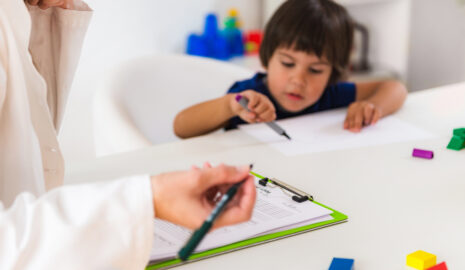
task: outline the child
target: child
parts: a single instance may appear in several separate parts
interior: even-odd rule
[[[347,72],[353,37],[353,23],[345,8],[330,0],[286,0],[268,22],[260,49],[260,59],[267,72],[256,74],[253,78],[235,83],[225,96],[189,107],[178,114],[174,122],[174,130],[177,136],[185,138],[206,134],[222,127],[229,129],[236,128],[238,124],[246,123],[266,122],[341,107],[349,106],[343,128],[358,133],[364,126],[376,124],[379,119],[396,111],[402,106],[407,94],[406,88],[399,82],[393,80],[361,83],[341,82]],[[235,98],[238,93],[250,100],[248,106],[250,112],[242,108]]]

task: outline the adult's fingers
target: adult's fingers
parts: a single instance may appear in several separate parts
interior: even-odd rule
[[[222,164],[215,167],[209,168],[202,170],[202,174],[200,179],[199,188],[203,190],[207,189],[213,186],[227,184],[233,184],[245,179],[249,176],[250,169],[249,165],[245,165],[240,167],[229,166]]]
[[[27,3],[31,5],[38,5],[39,1],[40,0],[27,0]]]
[[[249,176],[246,181],[241,187],[237,195],[238,197],[238,203],[226,209],[225,210],[214,224],[214,228],[225,226],[247,221],[251,218],[256,198],[256,190],[253,178],[252,176]]]
[[[204,170],[206,168],[210,168],[212,167],[210,163],[208,162],[204,162],[203,166]],[[192,165],[191,168],[191,170],[199,170],[199,167],[196,165]]]
[[[45,10],[49,8],[50,7],[46,4],[42,2],[41,1],[38,5],[40,9]]]
[[[203,165],[203,168],[212,168],[211,164],[209,162],[205,162]]]

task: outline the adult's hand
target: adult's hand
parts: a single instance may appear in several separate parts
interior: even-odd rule
[[[213,228],[217,228],[242,222],[249,220],[252,214],[256,196],[256,190],[253,178],[249,173],[250,169],[249,166],[235,167],[223,165],[212,167],[207,163],[201,168],[194,167],[188,171],[167,173],[151,177],[152,184],[154,209],[156,217],[191,229],[195,229],[201,226],[216,204],[218,200],[233,184],[246,179],[234,197],[223,212],[215,222]]]
[[[24,0],[30,5],[37,6],[42,9],[47,9],[50,7],[60,7],[66,9],[72,9],[74,6],[74,1],[72,0]]]

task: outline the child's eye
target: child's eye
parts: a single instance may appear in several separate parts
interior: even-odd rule
[[[289,68],[294,66],[294,63],[288,62],[281,62],[283,66],[284,66]]]
[[[310,67],[309,72],[314,74],[318,74],[322,73],[322,70],[314,69],[315,68],[311,68]]]

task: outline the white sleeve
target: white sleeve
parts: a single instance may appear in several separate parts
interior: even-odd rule
[[[0,201],[0,269],[84,269],[88,270],[97,269],[143,269],[148,262],[153,240],[153,214],[152,192],[150,182],[147,176],[140,176],[115,181],[62,187],[53,190],[38,198],[26,193],[19,195],[12,206],[8,209],[4,209]]]

